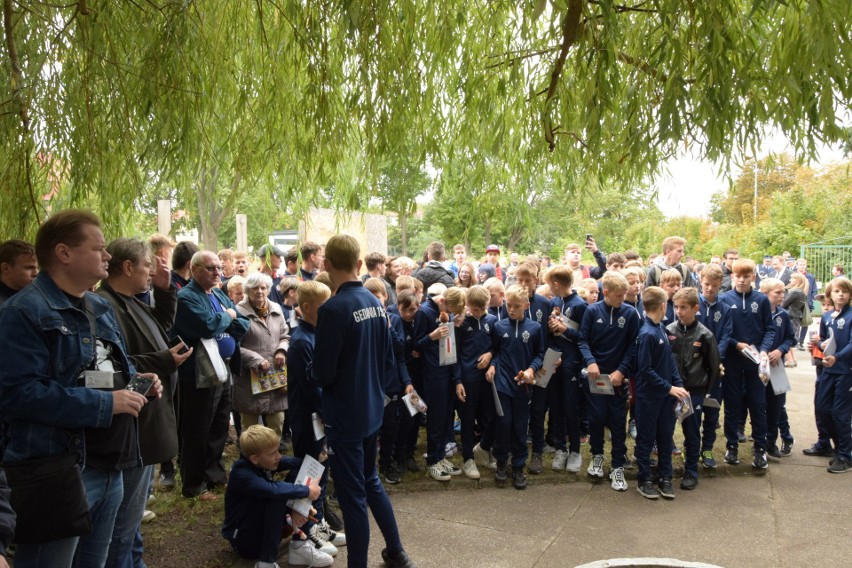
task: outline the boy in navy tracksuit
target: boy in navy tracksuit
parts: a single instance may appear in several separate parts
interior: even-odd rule
[[[493,334],[497,321],[496,317],[487,313],[487,307],[490,297],[489,292],[482,285],[475,285],[468,290],[466,299],[468,311],[461,326],[456,329],[458,361],[455,378],[456,394],[460,402],[459,409],[461,424],[462,453],[464,461],[462,471],[470,479],[479,479],[480,475],[476,462],[476,454],[480,454],[487,465],[494,438],[494,427],[495,407],[490,385],[485,378],[486,371],[493,358]],[[482,437],[481,442],[477,445],[475,441],[475,426],[478,420]]]
[[[721,361],[723,365],[732,337],[733,326],[730,307],[719,299],[718,295],[723,281],[723,274],[720,267],[709,263],[702,271],[700,275],[701,292],[700,297],[700,307],[697,319],[712,332],[716,340]],[[720,408],[704,407],[703,412],[701,451],[701,460],[705,469],[715,469],[717,464],[713,454],[713,449],[716,439],[716,430],[719,424]],[[712,387],[711,397],[721,404],[724,377],[720,377]]]
[[[392,348],[385,311],[376,298],[365,289],[358,275],[360,268],[360,247],[353,237],[346,235],[333,235],[326,245],[324,266],[332,282],[337,284],[335,295],[319,308],[316,329],[315,354],[311,376],[322,388],[322,411],[328,445],[331,471],[348,535],[348,562],[350,566],[366,566],[370,536],[368,505],[387,545],[381,556],[387,566],[401,567],[414,566],[403,548],[392,507],[378,476],[376,465],[377,433],[381,426],[384,402],[384,375]]]
[[[553,416],[553,431],[551,436],[556,448],[551,469],[558,471],[563,469],[577,474],[582,466],[582,458],[580,452],[580,400],[584,395],[580,387],[580,370],[582,366],[582,357],[578,346],[580,325],[587,307],[586,302],[572,289],[573,281],[573,271],[565,265],[554,266],[546,275],[545,279],[553,294],[553,298],[550,303],[550,316],[548,320],[549,336],[549,347],[561,352],[561,362],[547,388],[551,392],[550,411]],[[566,447],[566,433],[569,439]]]
[[[396,307],[401,321],[405,346],[404,354],[406,369],[411,380],[412,388],[418,392],[423,392],[423,385],[419,354],[415,357],[414,342],[414,320],[420,305],[421,294],[414,289],[399,290]],[[416,449],[420,427],[423,423],[423,414],[417,413],[412,417],[407,408],[400,407],[400,434],[396,442],[400,445],[399,458],[396,465],[396,469],[399,473],[420,471],[420,467],[414,456]]]
[[[454,380],[454,365],[440,365],[439,356],[439,342],[448,336],[448,329],[441,325],[440,316],[447,311],[442,293],[447,289],[441,284],[439,289],[433,285],[414,319],[414,350],[419,351],[424,388],[422,395],[428,407],[426,418],[427,440],[427,470],[430,477],[437,481],[449,481],[451,476],[460,475],[461,471],[445,458],[445,446],[449,442],[447,434],[449,426],[448,421],[453,402]]]
[[[662,324],[667,325],[676,321],[676,317],[674,311],[674,307],[673,298],[676,292],[681,289],[683,281],[683,277],[679,270],[675,269],[666,269],[660,275],[660,280],[659,287],[663,289],[667,295],[667,301],[665,305],[665,312]]]
[[[294,329],[286,362],[288,381],[287,395],[294,457],[301,459],[308,455],[319,461],[324,461],[326,438],[316,439],[313,423],[313,415],[323,416],[321,405],[321,389],[309,378],[310,368],[314,358],[315,330],[318,309],[330,297],[331,293],[328,287],[316,281],[305,281],[297,291],[301,312],[301,322]],[[319,521],[315,527],[312,522],[306,525],[306,531],[320,547],[325,546],[325,551],[334,556],[336,547],[345,544],[345,534],[332,531],[325,520],[323,504],[327,491],[329,473],[327,468],[319,482],[322,493],[320,498],[313,505],[317,512],[316,517]],[[332,547],[318,541],[316,537],[331,542]]]
[[[581,324],[579,347],[589,377],[593,380],[607,373],[615,391],[614,396],[590,393],[587,379],[580,382],[587,396],[591,431],[591,445],[592,461],[586,471],[590,476],[604,478],[604,428],[609,427],[612,438],[611,463],[612,467],[611,478],[613,488],[622,492],[625,488],[623,469],[626,462],[626,423],[627,401],[624,378],[630,375],[634,364],[636,341],[640,323],[639,315],[634,308],[623,303],[628,287],[627,279],[619,273],[608,272],[603,278],[604,299],[587,307]]]
[[[797,340],[794,334],[789,314],[781,305],[784,299],[785,287],[783,281],[773,278],[764,278],[760,284],[760,291],[766,295],[772,308],[772,317],[775,334],[773,341],[768,350],[769,361],[772,366],[784,365],[784,357],[796,344]],[[789,456],[793,443],[793,438],[789,430],[789,423],[785,420],[782,425],[782,418],[786,416],[785,406],[786,402],[786,393],[776,394],[770,381],[765,387],[767,406],[767,454],[777,458]],[[778,448],[777,441],[779,434],[780,430],[784,453]]]
[[[397,485],[401,480],[395,464],[402,461],[402,440],[397,438],[400,427],[400,410],[403,395],[414,390],[405,364],[405,332],[402,321],[398,314],[388,312],[389,329],[391,334],[393,350],[393,357],[389,359],[385,374],[384,392],[386,397],[382,426],[379,432],[379,473],[385,483]],[[376,278],[368,278],[363,285],[384,305],[388,302],[386,288],[383,280]]]
[[[720,373],[720,357],[717,342],[711,331],[697,320],[696,315],[700,308],[698,291],[690,287],[679,290],[674,296],[675,312],[678,321],[665,326],[678,371],[690,396],[694,413],[683,420],[681,424],[685,439],[684,448],[684,473],[680,485],[682,489],[691,490],[698,485],[698,464],[701,446],[701,428],[704,403],[709,388],[718,381]]]
[[[506,291],[508,318],[495,323],[494,342],[495,359],[487,371],[486,379],[496,383],[504,416],[497,418],[496,441],[493,452],[497,462],[495,480],[501,485],[507,478],[507,465],[509,450],[512,455],[512,484],[517,489],[525,489],[526,480],[523,470],[528,454],[526,440],[529,418],[529,407],[535,372],[541,369],[545,347],[542,337],[541,325],[527,318],[525,313],[529,307],[528,292],[522,286],[512,285]]]
[[[660,496],[672,500],[675,496],[671,482],[672,472],[672,439],[676,420],[674,414],[675,400],[687,398],[689,394],[682,386],[683,382],[678,372],[667,336],[661,322],[666,311],[667,295],[663,289],[652,286],[643,291],[642,298],[646,317],[638,334],[636,350],[637,366],[635,391],[636,397],[637,434],[635,452],[638,469],[638,492],[646,498],[656,499]],[[650,452],[655,443],[658,449],[658,462],[659,482],[656,488],[651,480]],[[622,485],[614,488],[625,491],[628,483],[622,479]]]
[[[543,470],[542,456],[545,444],[545,417],[548,411],[548,400],[552,389],[549,383],[547,388],[536,388],[531,390],[530,419],[530,424],[529,428],[532,441],[532,455],[527,470],[533,474],[540,474]],[[525,312],[527,318],[540,324],[542,336],[542,345],[547,345],[547,321],[551,312],[549,301],[546,297],[535,293],[538,281],[538,265],[530,262],[522,262],[518,267],[515,274],[517,284],[527,289],[529,295],[528,299],[529,305]]]
[[[768,351],[773,342],[775,334],[770,303],[764,294],[752,289],[755,272],[755,263],[749,259],[737,259],[733,265],[732,282],[735,288],[722,295],[720,300],[731,308],[732,336],[726,359],[726,372],[723,387],[724,403],[726,408],[724,422],[727,450],[725,456],[726,463],[738,464],[738,430],[743,401],[748,408],[752,421],[752,433],[754,440],[754,456],[752,467],[764,471],[768,466],[766,451],[766,400],[765,387],[758,374],[758,364],[751,361],[741,352],[751,345],[758,349],[760,361],[768,360]]]
[[[849,301],[852,296],[852,282],[844,277],[838,277],[831,281],[831,297],[835,310],[828,318],[822,318],[820,326],[820,342],[824,352],[828,339],[830,329],[833,333],[836,349],[833,355],[826,355],[823,361],[823,374],[818,384],[816,407],[821,414],[831,421],[831,430],[837,452],[835,457],[828,466],[828,473],[843,473],[852,471],[852,335],[849,331],[852,327],[852,308]]]
[[[285,481],[276,481],[273,476],[277,472],[292,471],[288,479],[294,479],[302,460],[298,458],[282,457],[278,451],[280,436],[272,429],[259,425],[253,425],[243,431],[240,437],[241,457],[233,463],[225,495],[225,512],[221,533],[242,558],[259,559],[254,568],[275,568],[283,529],[289,511],[295,526],[302,526],[308,520],[295,512],[290,512],[287,503],[291,499],[309,498],[315,501],[320,498],[321,491],[318,485],[304,486]],[[315,549],[312,543],[295,535],[289,544],[288,565],[329,566],[334,562],[332,557]]]

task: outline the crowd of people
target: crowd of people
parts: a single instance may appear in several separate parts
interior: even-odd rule
[[[3,468],[0,489],[0,545],[15,540],[15,566],[144,566],[141,522],[152,515],[145,506],[154,487],[179,488],[185,498],[226,501],[222,533],[239,555],[257,560],[257,568],[274,568],[282,534],[287,534],[289,565],[329,566],[345,544],[349,566],[367,565],[370,510],[383,534],[386,566],[414,566],[404,550],[384,485],[401,483],[401,473],[418,471],[443,484],[460,475],[480,480],[482,468],[492,470],[496,484],[525,489],[528,475],[542,473],[548,453],[552,470],[579,473],[583,467],[581,444],[590,444],[587,476],[609,479],[614,491],[628,490],[624,469],[638,467],[638,492],[648,499],[674,499],[672,453],[684,453],[683,490],[695,490],[701,468],[716,468],[716,434],[723,406],[724,462],[737,465],[750,420],[753,469],[766,471],[770,458],[790,456],[794,443],[785,412],[784,368],[797,366],[796,352],[810,351],[817,365],[815,415],[819,438],[804,454],[829,457],[829,473],[852,470],[852,346],[849,321],[852,285],[839,264],[821,295],[804,259],[765,256],[759,265],[731,249],[705,263],[685,257],[685,239],[673,236],[662,241],[661,254],[644,259],[634,252],[603,254],[590,234],[583,244],[568,244],[560,261],[485,247],[480,263],[469,259],[465,245],[430,244],[421,261],[361,251],[354,238],[338,234],[323,245],[307,241],[287,252],[267,243],[252,258],[245,251],[209,251],[159,235],[105,241],[98,217],[85,211],[68,210],[54,214],[40,227],[34,245],[15,239],[0,243],[0,332],[14,363],[0,367],[0,410],[3,426]],[[59,491],[79,497],[47,515],[35,505]],[[228,473],[222,456],[234,424],[240,456]],[[301,468],[321,464],[322,472],[308,482],[296,483]],[[818,332],[808,335],[816,300],[824,306]],[[683,449],[674,445],[676,423],[683,427]],[[591,267],[581,263],[584,250],[595,259]],[[634,455],[628,455],[627,437],[635,438]],[[329,501],[338,502],[342,520]]]

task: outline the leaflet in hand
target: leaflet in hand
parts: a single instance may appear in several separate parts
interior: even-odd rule
[[[285,369],[275,371],[271,370],[266,374],[260,374],[256,368],[252,370],[251,386],[252,394],[255,395],[283,388],[286,392],[287,388],[287,374]]]
[[[316,441],[318,441],[325,437],[324,426],[324,422],[321,417],[316,411],[312,415],[312,422],[314,435]]]
[[[403,396],[403,400],[411,416],[413,416],[419,412],[425,414],[427,411],[427,405],[414,389],[412,392]]]
[[[684,399],[678,399],[675,408],[675,414],[678,422],[682,423],[684,419],[685,419],[694,413],[694,410],[691,399],[692,398],[688,397]]]
[[[310,455],[306,455],[303,459],[302,464],[294,484],[308,486],[317,483],[324,473],[325,467]],[[288,500],[288,506],[293,510],[306,517],[310,516],[311,507],[312,503],[309,497],[308,498]]]
[[[823,353],[825,357],[834,356],[836,352],[836,340],[834,336],[833,328],[828,328],[828,339],[824,343]]]
[[[496,383],[492,381],[491,383],[494,401],[495,403],[495,409],[497,416],[502,417],[504,416],[504,412],[500,401]]]
[[[741,351],[741,354],[758,366],[760,363],[760,355],[755,346],[751,345]]]
[[[542,375],[536,378],[535,385],[542,388],[546,388],[557,368],[557,366],[561,360],[562,353],[551,348],[549,348],[545,354],[541,370],[544,371]]]
[[[457,361],[457,356],[455,332],[455,325],[451,322],[439,324],[448,329],[448,336],[438,339],[439,349],[439,366],[445,366],[455,364]]]
[[[612,385],[609,374],[601,374],[596,380],[587,375],[589,389],[592,394],[611,395],[615,394],[613,385]]]
[[[779,364],[770,367],[770,373],[769,377],[774,393],[778,395],[791,391],[791,387],[787,373],[782,360],[779,360]]]

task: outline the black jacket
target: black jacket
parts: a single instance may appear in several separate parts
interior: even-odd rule
[[[686,389],[692,392],[705,389],[711,381],[717,380],[720,369],[720,356],[716,339],[709,329],[697,320],[687,327],[677,321],[670,324],[666,327],[674,358]]]
[[[454,286],[454,278],[452,272],[444,267],[439,261],[432,260],[428,262],[422,267],[413,272],[412,276],[422,282],[424,286],[424,293],[428,290],[429,286],[437,282],[445,284],[448,288]]]

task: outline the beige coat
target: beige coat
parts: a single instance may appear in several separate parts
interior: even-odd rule
[[[252,369],[256,369],[264,359],[271,362],[277,350],[287,350],[289,345],[289,329],[280,305],[274,302],[269,301],[269,315],[263,320],[258,316],[247,297],[236,306],[238,311],[250,320],[249,331],[240,343],[241,359],[241,374],[235,380],[233,403],[235,410],[244,414],[269,414],[287,410],[287,394],[284,388],[253,395],[251,389],[251,381]]]

